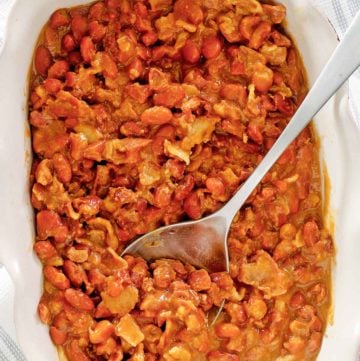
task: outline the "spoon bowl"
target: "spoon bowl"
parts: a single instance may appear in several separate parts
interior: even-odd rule
[[[209,216],[200,220],[180,223],[159,228],[139,238],[131,244],[125,249],[124,254],[131,254],[140,256],[149,261],[161,258],[170,258],[179,260],[185,263],[189,263],[198,268],[203,268],[211,273],[216,272],[229,271],[229,259],[227,245],[227,237],[229,230],[229,223],[226,218],[219,211]]]

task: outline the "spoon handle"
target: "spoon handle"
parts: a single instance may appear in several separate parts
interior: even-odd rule
[[[285,150],[333,95],[360,65],[360,11],[359,11],[342,40],[337,47],[306,97],[281,135],[261,162],[228,203],[219,211],[230,223],[237,212],[239,210],[258,184]]]

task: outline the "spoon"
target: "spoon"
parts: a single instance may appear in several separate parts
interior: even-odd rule
[[[180,223],[162,227],[142,236],[129,245],[122,254],[130,254],[140,256],[149,261],[164,258],[176,259],[199,268],[203,268],[211,272],[229,271],[229,257],[227,243],[227,238],[233,218],[262,179],[285,150],[340,87],[360,65],[360,11],[355,18],[344,37],[337,47],[310,91],[285,129],[265,157],[246,181],[226,204],[218,211],[202,219]]]

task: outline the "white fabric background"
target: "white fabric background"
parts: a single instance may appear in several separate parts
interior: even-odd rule
[[[314,6],[319,9],[319,11],[327,17],[336,31],[340,39],[342,38],[347,28],[356,14],[360,9],[360,0],[311,0]],[[353,119],[360,128],[360,69],[349,79],[349,90],[350,108],[353,115]],[[360,45],[360,33],[359,35],[359,47]]]
[[[9,346],[9,340],[4,336],[3,329],[14,339],[16,338],[13,317],[14,289],[10,278],[5,269],[0,264],[0,361],[22,361],[24,359],[13,346]],[[311,0],[315,7],[319,9],[321,13],[329,19],[341,39],[352,19],[360,8],[360,0]],[[357,71],[349,81],[349,92],[350,104],[355,120],[360,127],[360,71]],[[0,0],[0,53],[2,48],[6,31],[6,22],[11,8],[16,0]]]

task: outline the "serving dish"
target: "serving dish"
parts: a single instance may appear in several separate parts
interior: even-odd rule
[[[36,307],[41,290],[40,264],[32,254],[33,230],[32,208],[29,201],[27,182],[31,155],[29,131],[27,127],[26,92],[29,61],[40,27],[59,4],[44,4],[39,0],[30,4],[20,0],[15,4],[9,21],[7,39],[0,61],[2,80],[0,87],[0,105],[4,116],[0,126],[1,130],[0,146],[2,150],[0,160],[2,168],[0,197],[3,207],[0,238],[1,246],[0,261],[5,264],[15,282],[16,292],[15,317],[18,339],[26,355],[29,360],[56,360],[55,350],[49,340],[46,328],[41,325],[37,318]],[[358,350],[360,314],[356,306],[360,296],[359,287],[356,283],[356,274],[360,275],[360,270],[356,263],[359,247],[356,242],[357,227],[355,205],[360,193],[355,186],[359,178],[358,172],[351,170],[356,168],[356,157],[359,153],[360,146],[355,127],[351,121],[347,106],[346,91],[342,90],[315,121],[320,138],[323,161],[328,171],[330,182],[329,222],[333,219],[336,226],[334,235],[338,248],[334,282],[334,325],[329,327],[319,360],[355,360]],[[336,45],[336,37],[327,23],[310,5],[307,1],[285,1],[288,11],[289,29],[297,41],[307,67],[310,83],[314,80],[331,52]],[[62,1],[61,6],[66,7],[84,3],[86,1]]]

